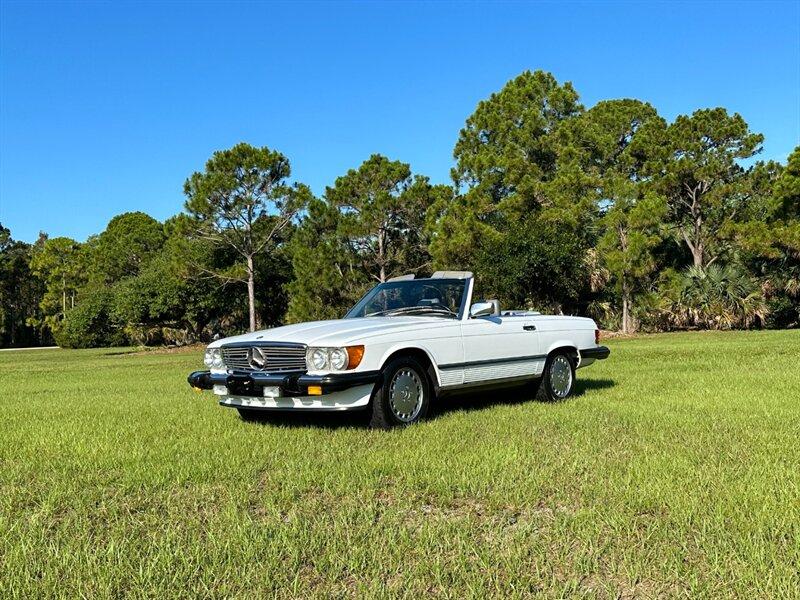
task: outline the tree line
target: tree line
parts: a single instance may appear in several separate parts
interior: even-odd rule
[[[700,109],[667,122],[649,103],[632,99],[602,101],[587,109],[570,83],[559,83],[551,73],[525,71],[479,104],[456,137],[451,185],[435,185],[408,164],[376,154],[337,178],[319,198],[304,184],[291,181],[290,159],[274,149],[241,143],[213,154],[203,169],[186,178],[184,211],[162,223],[139,211],[114,216],[104,231],[83,242],[42,234],[33,245],[13,240],[10,231],[0,226],[0,346],[51,344],[74,347],[126,344],[182,344],[283,323],[340,317],[370,286],[402,273],[425,274],[437,269],[474,270],[481,297],[497,297],[504,306],[592,316],[605,328],[625,331],[703,328],[797,327],[800,317],[800,146],[783,163],[757,160],[764,139],[739,115],[722,108]]]

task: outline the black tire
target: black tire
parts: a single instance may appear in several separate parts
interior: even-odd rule
[[[430,408],[433,390],[426,368],[415,358],[411,356],[402,356],[388,362],[382,370],[380,383],[374,391],[371,403],[370,427],[385,429],[396,426],[406,426],[418,422],[426,417]],[[415,389],[419,389],[421,396],[421,401],[415,401],[411,395]],[[406,388],[409,392],[409,399],[399,397]],[[403,403],[409,404],[407,409]]]
[[[242,420],[248,422],[263,422],[268,420],[268,412],[256,409],[242,408],[236,408]]]
[[[536,400],[543,402],[553,402],[565,400],[573,393],[575,385],[575,362],[573,358],[565,352],[555,352],[547,358],[542,375],[538,382],[538,388],[536,394]],[[568,366],[568,383],[565,393],[564,380],[564,367]]]

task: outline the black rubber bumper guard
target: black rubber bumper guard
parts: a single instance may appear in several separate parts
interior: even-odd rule
[[[594,348],[580,350],[581,357],[602,360],[606,359],[610,354],[610,348],[603,346],[598,346]]]
[[[271,373],[236,371],[225,373],[213,373],[209,371],[194,371],[187,377],[188,382],[193,388],[205,390],[212,389],[214,385],[223,385],[228,388],[230,395],[253,396],[262,396],[264,387],[279,387],[283,396],[307,396],[309,386],[320,386],[323,395],[363,385],[376,383],[380,377],[380,371],[348,372],[320,375],[310,375],[301,372],[293,373]]]

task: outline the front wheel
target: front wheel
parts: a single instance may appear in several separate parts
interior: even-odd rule
[[[537,400],[542,401],[550,402],[563,400],[570,396],[573,391],[575,382],[575,369],[574,362],[568,354],[560,352],[548,357],[539,385],[536,396]]]
[[[375,392],[372,400],[370,425],[375,428],[387,428],[400,425],[409,425],[423,419],[427,414],[431,402],[432,387],[422,364],[412,356],[395,358],[382,369],[382,382]]]

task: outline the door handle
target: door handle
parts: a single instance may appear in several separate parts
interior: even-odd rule
[[[524,330],[529,331],[534,331],[536,330],[536,326],[532,324],[528,324],[530,325],[524,325],[523,328]]]

